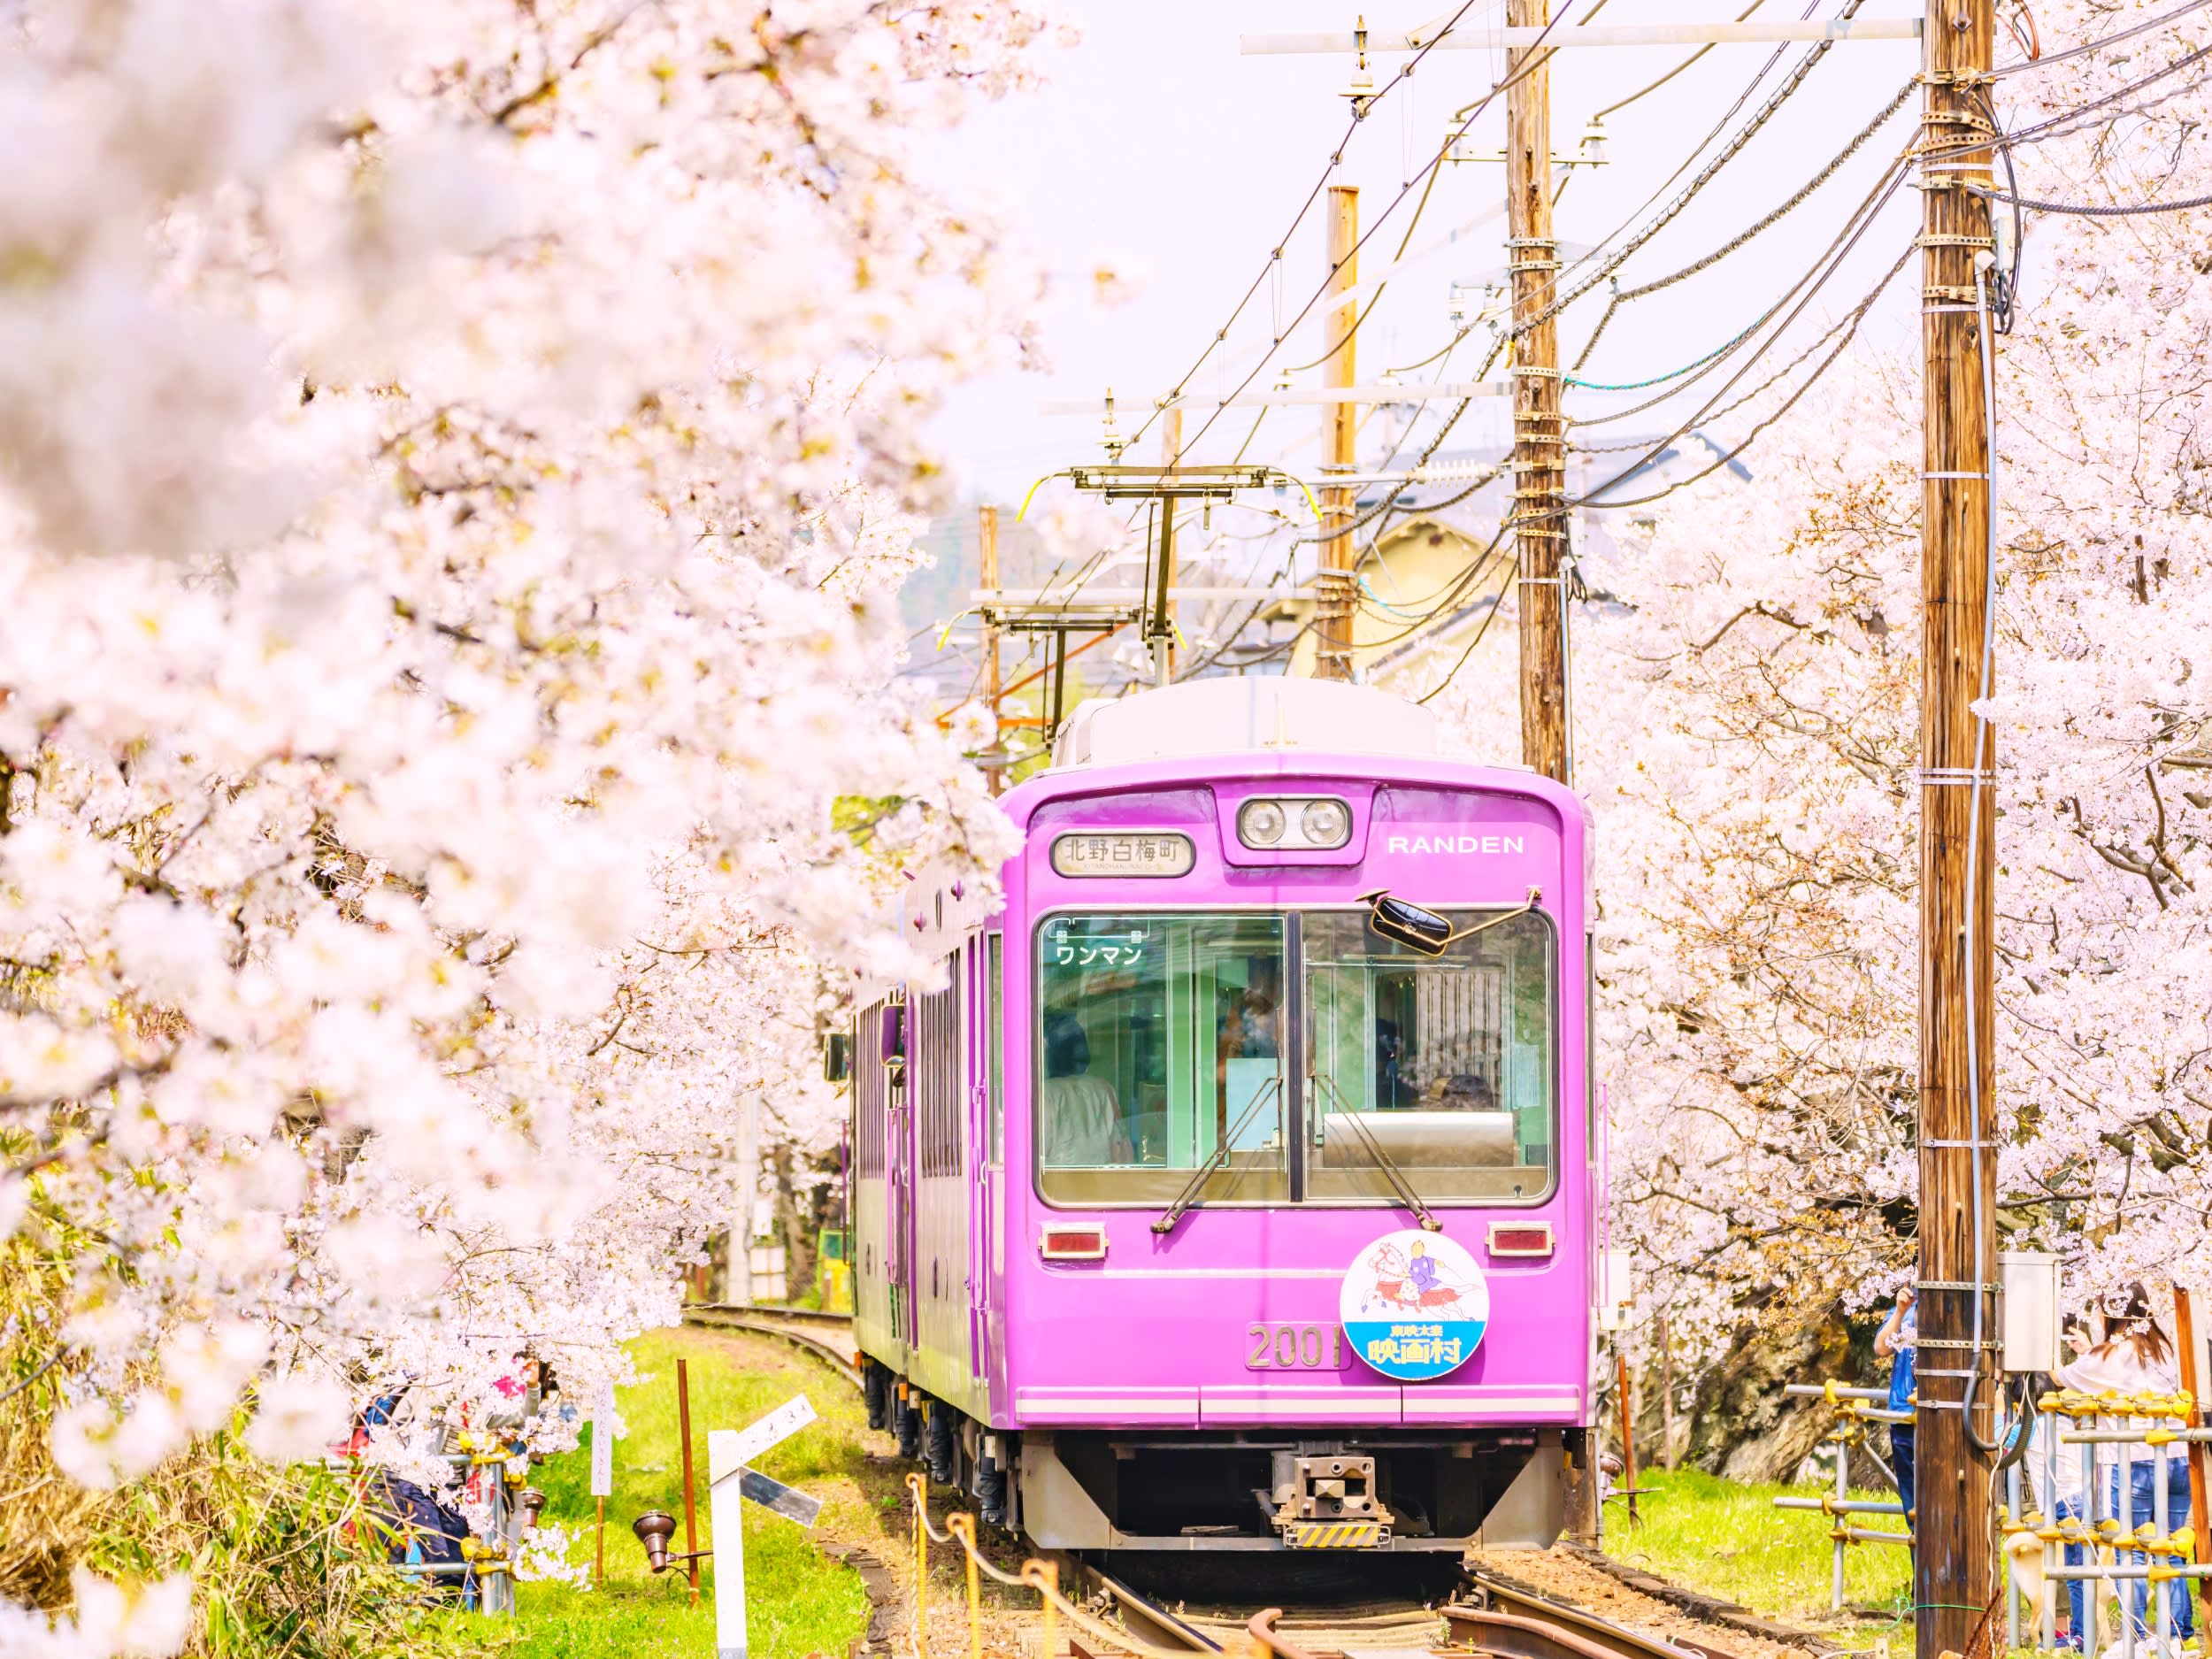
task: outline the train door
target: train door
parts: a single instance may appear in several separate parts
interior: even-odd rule
[[[911,1056],[914,1041],[910,1007],[901,998],[898,1017],[906,1025],[903,1035],[908,1064],[901,1066],[895,1086],[888,1089],[886,1111],[887,1276],[893,1338],[909,1351],[918,1343],[915,1265],[916,1255],[916,1145]]]
[[[991,1376],[991,1232],[994,1191],[999,1177],[990,1140],[992,1080],[996,1065],[992,1046],[997,992],[993,975],[999,934],[971,940],[964,951],[968,995],[966,1005],[967,1106],[964,1128],[969,1169],[967,1276],[971,1373],[980,1381]]]

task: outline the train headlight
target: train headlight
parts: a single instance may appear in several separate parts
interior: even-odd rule
[[[1331,799],[1319,799],[1307,803],[1301,814],[1301,828],[1308,845],[1318,849],[1333,849],[1342,846],[1348,839],[1350,828],[1349,813],[1342,803]]]
[[[1248,802],[1240,809],[1238,817],[1239,839],[1248,847],[1270,848],[1280,843],[1288,827],[1288,818],[1282,805],[1274,801],[1263,799]]]
[[[1237,811],[1237,837],[1244,847],[1263,851],[1331,851],[1345,847],[1351,839],[1353,823],[1349,805],[1340,797],[1294,795],[1253,798],[1243,803]]]

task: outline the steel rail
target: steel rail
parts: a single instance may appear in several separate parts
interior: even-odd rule
[[[1441,1610],[1455,1637],[1472,1640],[1477,1647],[1514,1659],[1736,1659],[1729,1651],[1698,1640],[1671,1639],[1625,1626],[1479,1568],[1470,1577],[1493,1606],[1483,1609],[1449,1603]],[[1568,1646],[1544,1650],[1540,1641],[1555,1639]],[[1555,1626],[1545,1639],[1529,1634]]]
[[[791,1343],[822,1361],[857,1388],[863,1381],[858,1353],[851,1340],[851,1316],[751,1303],[687,1303],[682,1310],[685,1322],[708,1328],[741,1329]]]
[[[1225,1651],[1221,1644],[1173,1612],[1157,1604],[1092,1563],[1064,1552],[1056,1552],[1062,1563],[1064,1575],[1070,1575],[1091,1595],[1103,1594],[1111,1601],[1133,1636],[1152,1646],[1168,1647],[1183,1647],[1196,1654],[1218,1654]]]

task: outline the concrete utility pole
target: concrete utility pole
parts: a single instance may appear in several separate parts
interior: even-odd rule
[[[1356,588],[1354,539],[1350,527],[1358,494],[1355,487],[1334,487],[1322,490],[1323,511],[1333,532],[1323,544],[1316,581],[1317,679],[1348,680],[1352,678],[1353,597]],[[1349,388],[1356,384],[1356,326],[1360,306],[1356,297],[1358,188],[1332,185],[1328,193],[1327,245],[1330,271],[1324,342],[1329,352],[1324,369],[1325,387]],[[1346,402],[1327,405],[1325,465],[1344,472],[1356,465],[1357,405]]]
[[[1182,458],[1183,408],[1177,403],[1161,411],[1161,465],[1171,469],[1179,465]],[[1161,605],[1158,622],[1166,631],[1156,641],[1155,681],[1163,687],[1171,682],[1172,652],[1176,610],[1171,599]],[[1171,593],[1178,577],[1174,536],[1171,534],[1163,539],[1159,556],[1162,561],[1157,590],[1163,596]],[[1172,495],[1160,502],[1161,511],[1172,515],[1178,503]]]
[[[1564,622],[1561,556],[1567,533],[1564,503],[1564,434],[1555,319],[1530,325],[1554,299],[1560,265],[1553,223],[1548,66],[1522,72],[1531,50],[1508,52],[1506,158],[1513,324],[1517,333],[1509,369],[1514,385],[1513,522],[1518,572],[1517,596],[1523,760],[1543,775],[1563,781],[1568,770],[1564,667]],[[1549,0],[1508,0],[1507,26],[1542,27],[1548,20]]]
[[[983,621],[983,694],[985,703],[995,722],[1000,718],[1002,695],[1000,634],[994,611],[987,611]],[[981,588],[995,595],[1001,584],[998,544],[999,511],[994,504],[979,507],[979,580]],[[1005,763],[1008,747],[1002,731],[993,741],[1000,764],[990,767],[987,772],[989,789],[994,795],[1002,793],[1005,786]]]
[[[1978,726],[1969,705],[1992,685],[1985,653],[1992,456],[1977,296],[1976,257],[1993,249],[1989,207],[1962,185],[1991,183],[1990,149],[1955,147],[1991,130],[1981,110],[1993,62],[1993,0],[1927,0],[1923,131],[1924,429],[1919,1271],[1915,1592],[1918,1659],[1966,1652],[1996,1586],[1991,1523],[1993,1455],[1975,1443],[1993,1441],[1999,1379],[1972,1342],[1978,1303],[1982,1340],[1994,1348],[1995,1197],[1992,1079],[1994,834],[1993,734]],[[1978,1373],[1971,1425],[1959,1407],[1969,1371]]]

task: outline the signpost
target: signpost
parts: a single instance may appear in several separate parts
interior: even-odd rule
[[[604,1531],[606,1499],[612,1494],[612,1440],[614,1423],[614,1394],[611,1381],[603,1385],[591,1417],[591,1455],[589,1490],[596,1503],[594,1585],[604,1584]]]
[[[748,1659],[741,1519],[741,1504],[749,1500],[808,1527],[815,1525],[821,1501],[775,1481],[744,1465],[816,1419],[811,1402],[802,1394],[742,1431],[711,1431],[709,1435],[710,1520],[716,1558],[715,1596],[718,1659]]]

